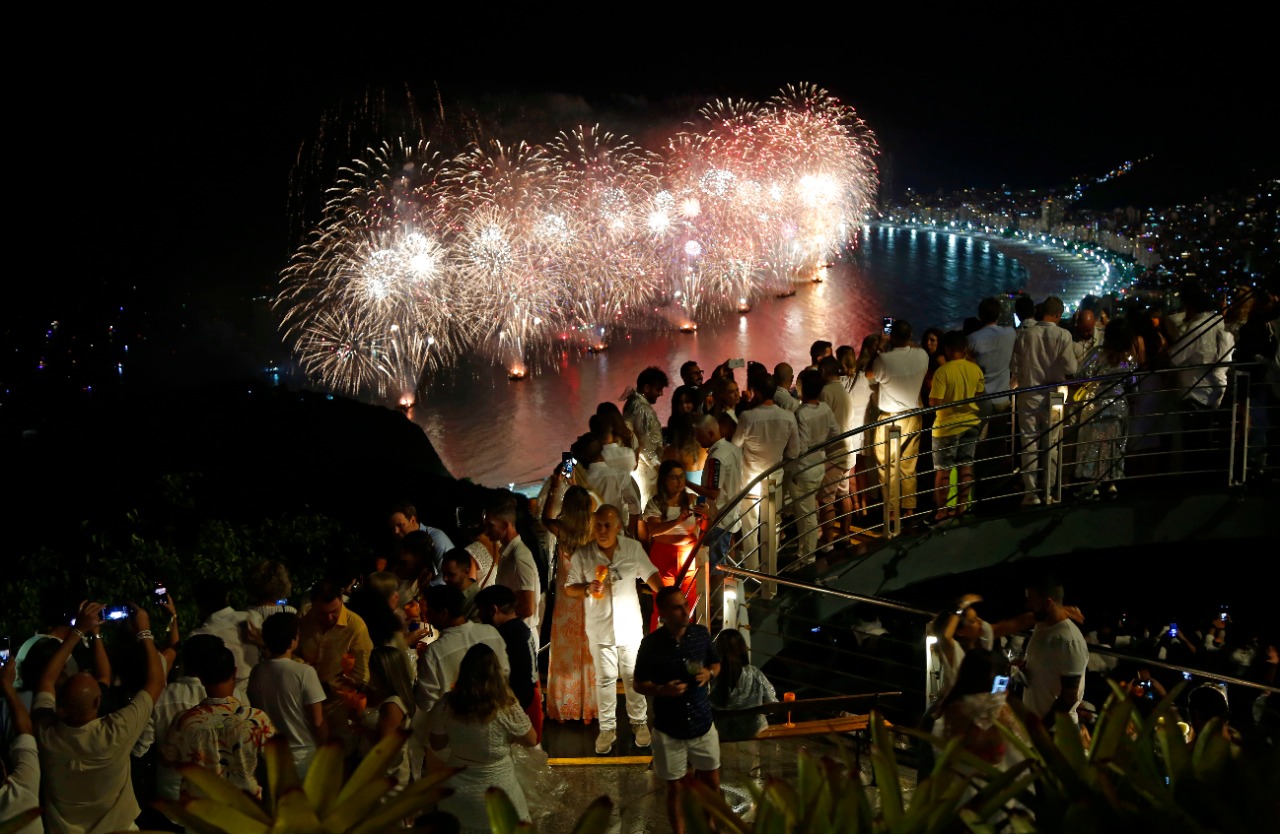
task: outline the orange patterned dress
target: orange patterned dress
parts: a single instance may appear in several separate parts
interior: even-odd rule
[[[557,544],[556,596],[551,628],[550,655],[547,677],[546,716],[557,721],[594,721],[597,716],[596,690],[594,665],[589,650],[585,628],[585,600],[569,598],[564,591],[572,554]]]

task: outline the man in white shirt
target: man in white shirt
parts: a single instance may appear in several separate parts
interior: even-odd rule
[[[1224,467],[1225,461],[1215,459],[1209,449],[1214,445],[1215,417],[1213,413],[1221,405],[1227,387],[1227,366],[1235,347],[1235,338],[1225,327],[1224,319],[1215,308],[1214,298],[1193,284],[1183,288],[1181,294],[1185,314],[1178,330],[1179,335],[1168,350],[1172,366],[1188,368],[1177,373],[1177,385],[1183,389],[1180,395],[1180,432],[1174,437],[1175,455],[1185,455],[1176,469],[1194,471]],[[1193,367],[1207,364],[1214,367]]]
[[[828,445],[822,486],[816,500],[820,510],[820,519],[824,527],[824,551],[830,551],[833,541],[847,537],[851,533],[853,504],[850,492],[849,470],[853,461],[852,454],[856,441],[854,437],[846,437],[841,442]],[[832,411],[838,435],[850,431],[858,426],[854,400],[841,375],[841,363],[833,356],[826,356],[818,361],[818,371],[823,385],[818,399]]]
[[[790,392],[795,380],[795,375],[792,366],[787,363],[780,363],[775,366],[774,373],[774,380],[777,386],[774,397],[776,404],[785,409],[794,413],[799,408],[801,401]]]
[[[688,489],[707,499],[707,517],[714,519],[744,487],[742,452],[721,434],[720,418],[706,413],[695,423],[695,434],[700,445],[708,451],[701,484],[686,483]],[[736,509],[727,514],[707,536],[706,541],[712,564],[720,564],[727,554],[734,534],[741,530],[740,513]]]
[[[262,639],[269,656],[253,669],[248,687],[252,705],[266,712],[279,733],[287,739],[299,777],[304,777],[319,745],[327,740],[323,709],[326,697],[316,669],[293,658],[299,642],[300,620],[296,614],[280,613],[269,616],[263,623]]]
[[[568,597],[585,600],[585,624],[588,642],[596,673],[597,701],[600,731],[595,746],[597,754],[606,755],[617,739],[616,684],[620,675],[623,680],[627,709],[637,746],[646,747],[650,744],[646,702],[634,689],[634,670],[637,652],[644,633],[636,585],[637,580],[646,582],[655,593],[662,587],[658,572],[639,543],[632,539],[620,538],[621,523],[618,509],[606,504],[597,510],[594,520],[595,540],[577,550],[572,557],[565,592]]]
[[[73,629],[60,629],[64,643],[54,655],[37,685],[31,715],[36,730],[44,789],[45,827],[52,834],[123,831],[132,827],[140,811],[131,780],[130,752],[147,724],[154,704],[166,685],[159,653],[154,644],[147,611],[131,607],[131,620],[137,641],[144,647],[147,674],[145,684],[128,705],[100,719],[101,691],[92,674],[82,672],[68,678],[55,696],[55,684],[80,635]],[[79,610],[76,622],[95,635],[101,604],[87,603]]]
[[[743,453],[744,481],[749,484],[752,480],[784,460],[796,457],[800,451],[798,430],[795,415],[778,406],[773,399],[776,386],[768,372],[758,372],[748,380],[754,406],[741,414],[732,441]],[[759,569],[760,549],[754,542],[757,538],[760,515],[758,500],[768,488],[768,481],[763,481],[751,489],[755,499],[749,501],[743,513],[747,543],[743,546],[747,555],[744,567],[751,570]],[[777,472],[777,483],[781,483],[781,472]]]
[[[826,474],[827,456],[820,450],[798,458],[788,465],[790,473],[789,486],[798,532],[798,552],[802,563],[812,562],[816,557],[818,521],[818,498]],[[822,373],[805,369],[800,375],[802,402],[795,412],[800,450],[806,450],[832,440],[841,432],[830,406],[819,400],[824,389]]]
[[[428,645],[418,660],[418,676],[415,685],[415,700],[418,714],[424,717],[439,700],[456,684],[461,662],[468,649],[478,643],[485,643],[495,651],[504,675],[510,674],[505,642],[499,632],[492,626],[469,621],[464,614],[465,602],[461,591],[452,585],[430,586],[425,595],[428,622],[439,632],[440,637]]]
[[[528,625],[537,644],[540,638],[539,623],[539,608],[541,592],[541,582],[537,564],[531,552],[521,539],[516,527],[516,497],[504,493],[485,510],[484,531],[489,539],[500,546],[495,582],[511,589],[516,594],[516,612]]]
[[[1085,676],[1089,655],[1086,641],[1076,624],[1069,617],[1063,606],[1064,592],[1061,584],[1051,579],[1046,579],[1035,586],[1026,589],[1027,603],[1037,622],[1027,647],[1024,671],[1027,681],[1023,701],[1029,712],[1042,718],[1048,726],[1053,727],[1055,711],[1066,714],[1074,723],[1078,723],[1076,709],[1083,698]]]
[[[208,634],[221,638],[227,649],[231,651],[236,664],[235,698],[243,703],[248,703],[247,684],[252,668],[248,661],[246,647],[248,613],[231,608],[228,603],[228,590],[224,584],[213,580],[196,584],[196,602],[201,615],[205,618],[200,626],[190,632],[189,636]],[[258,654],[255,647],[251,654],[256,658]]]
[[[11,766],[0,783],[0,820],[13,820],[20,814],[40,810],[40,770],[38,750],[29,713],[15,687],[17,663],[16,655],[6,659],[0,672],[0,686],[14,732],[9,748],[8,762]],[[44,827],[38,814],[34,820],[14,832],[14,834],[42,834]]]
[[[1076,372],[1078,365],[1070,331],[1058,326],[1065,308],[1060,298],[1050,296],[1043,304],[1041,318],[1018,331],[1011,363],[1011,384],[1016,388],[1023,389],[1064,382]],[[1025,495],[1022,501],[1024,506],[1040,504],[1038,474],[1042,461],[1047,474],[1045,488],[1051,493],[1056,482],[1059,447],[1048,442],[1051,423],[1048,393],[1043,391],[1018,395],[1017,399],[1018,425],[1022,440],[1022,475]]]
[[[586,476],[589,486],[599,497],[602,503],[617,506],[622,514],[623,526],[632,538],[636,538],[636,527],[641,511],[639,491],[630,473],[621,471],[604,460],[602,445],[597,437],[589,434],[580,437],[570,451],[579,462],[587,464]]]
[[[865,375],[877,385],[879,401],[879,419],[893,421],[875,429],[875,452],[883,466],[883,495],[888,503],[891,488],[896,487],[900,497],[899,506],[901,515],[910,515],[917,506],[916,472],[922,423],[919,414],[906,414],[920,408],[920,393],[928,367],[928,353],[911,343],[912,329],[908,321],[895,318],[890,331],[890,348],[880,354]],[[896,427],[901,433],[893,470],[888,466],[890,430]],[[886,506],[886,523],[895,517],[895,509]]]
[[[664,445],[662,437],[662,425],[653,407],[669,383],[667,376],[659,367],[649,366],[638,375],[635,389],[630,392],[624,408],[624,416],[631,425],[636,437],[638,464],[634,475],[640,494],[640,506],[644,507],[655,493],[657,474]]]
[[[203,701],[208,696],[199,676],[203,661],[213,650],[225,647],[222,638],[209,634],[189,636],[182,647],[182,674],[166,686],[157,701],[146,728],[135,745],[132,754],[136,759],[143,756],[154,746],[158,751],[164,744],[175,718]],[[157,756],[156,777],[156,794],[160,798],[176,801],[180,799],[181,775]]]

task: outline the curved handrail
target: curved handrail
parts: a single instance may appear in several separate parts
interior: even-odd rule
[[[715,515],[698,541],[698,547],[702,547],[705,536],[713,529],[751,493],[752,489],[772,475],[794,461],[885,425],[900,422],[909,417],[935,413],[942,409],[1003,399],[1040,392],[1048,393],[1064,386],[1074,386],[1093,382],[1114,381],[1127,378],[1140,380],[1163,374],[1178,373],[1197,370],[1212,370],[1228,363],[1216,362],[1182,366],[1176,366],[1139,372],[1123,372],[1095,377],[1073,379],[1063,382],[997,392],[936,406],[925,406],[851,429],[834,438],[799,452],[795,458],[781,460],[754,478]],[[1246,368],[1260,366],[1260,362],[1229,363],[1232,368]]]
[[[936,612],[923,609],[879,597],[854,593],[842,590],[742,569],[725,567],[720,570],[729,574],[771,582],[808,591],[841,598],[931,619],[935,616]],[[1221,682],[1256,689],[1267,692],[1280,694],[1280,687],[1260,683],[1147,657],[1120,652],[1111,647],[1089,644],[1087,648],[1089,652],[1143,665],[1154,666]]]

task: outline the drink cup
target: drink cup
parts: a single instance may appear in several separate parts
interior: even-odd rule
[[[602,584],[607,582],[609,575],[609,568],[605,565],[599,565],[596,567],[595,576],[596,580]],[[593,598],[599,599],[603,597],[604,593],[603,588],[601,591],[592,593]]]

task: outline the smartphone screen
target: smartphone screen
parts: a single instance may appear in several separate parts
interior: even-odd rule
[[[885,316],[882,320],[883,332],[888,336],[891,332],[894,319],[890,316]]]
[[[0,663],[8,663],[10,658],[11,650],[10,638],[7,636],[0,638]]]
[[[995,675],[991,691],[993,693],[999,693],[1007,691],[1009,680],[1009,676]]]
[[[575,464],[575,459],[571,452],[562,452],[562,470],[566,477],[571,476],[573,472]]]
[[[156,598],[157,603],[162,605],[168,603],[167,592],[167,588],[164,583],[156,581],[153,593]]]
[[[127,619],[129,615],[129,607],[123,606],[118,606],[104,607],[101,611],[101,619],[105,621],[117,621]]]

